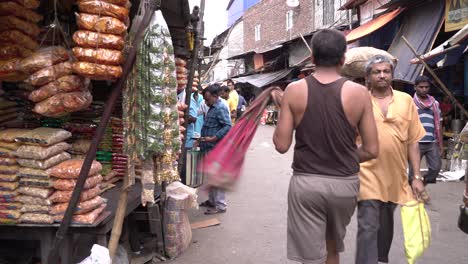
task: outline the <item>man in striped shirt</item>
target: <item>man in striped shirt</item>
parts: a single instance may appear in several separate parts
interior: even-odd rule
[[[441,168],[441,152],[443,148],[443,140],[441,130],[441,113],[438,101],[428,94],[430,89],[430,79],[425,76],[418,76],[415,81],[415,94],[413,99],[417,107],[420,120],[426,131],[426,134],[419,143],[421,158],[425,156],[428,169],[428,171],[424,176],[424,184],[432,183],[436,183],[436,178],[438,175]],[[413,173],[410,165],[410,179],[412,179]]]

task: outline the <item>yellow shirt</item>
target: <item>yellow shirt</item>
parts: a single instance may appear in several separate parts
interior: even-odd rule
[[[229,97],[227,101],[229,106],[229,110],[231,114],[232,111],[237,111],[237,107],[239,102],[239,96],[237,92],[238,91],[233,90],[229,93]],[[234,124],[235,120],[235,118],[230,118],[232,119],[232,123]]]
[[[393,91],[393,98],[388,107],[387,115],[385,118],[378,104],[373,98],[373,109],[378,132],[379,146],[379,155],[377,159],[361,163],[360,176],[360,193],[359,200],[379,200],[385,202],[389,201],[399,204],[404,204],[413,199],[412,191],[408,183],[408,177],[407,173],[408,163],[408,145],[419,141],[425,134],[425,130],[420,121],[415,104],[412,99],[408,94],[397,91]]]

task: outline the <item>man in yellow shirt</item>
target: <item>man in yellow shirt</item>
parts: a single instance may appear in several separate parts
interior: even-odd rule
[[[239,96],[237,92],[234,88],[235,87],[234,82],[230,79],[229,78],[226,82],[229,89],[229,99],[227,99],[229,105],[232,122],[234,124],[235,121],[237,117],[237,108],[239,101]]]
[[[392,89],[391,85],[394,67],[393,62],[385,56],[375,56],[368,63],[366,70],[366,81],[372,97],[374,115],[377,127],[380,148],[378,158],[360,164],[360,191],[358,207],[358,225],[356,263],[361,264],[375,264],[379,262],[388,262],[388,257],[393,237],[393,214],[397,205],[402,205],[422,195],[425,190],[420,172],[419,140],[425,136],[425,130],[420,121],[416,107],[410,95]],[[408,160],[413,165],[415,176],[410,188],[407,174]]]

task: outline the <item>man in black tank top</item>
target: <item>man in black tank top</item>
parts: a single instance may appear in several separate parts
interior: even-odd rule
[[[274,135],[273,141],[278,152],[283,153],[287,152],[292,142],[292,137],[295,129],[296,144],[294,148],[293,175],[290,182],[288,197],[288,222],[287,253],[289,259],[304,263],[339,263],[339,253],[344,251],[343,239],[348,225],[356,207],[359,188],[359,163],[376,158],[378,151],[378,142],[370,95],[364,86],[345,80],[339,73],[344,61],[344,56],[346,49],[346,40],[340,31],[326,29],[316,33],[312,39],[313,61],[317,67],[314,75],[293,83],[288,86],[283,94],[275,94],[274,98],[280,106],[279,120]],[[361,136],[363,145],[356,146],[357,131]]]

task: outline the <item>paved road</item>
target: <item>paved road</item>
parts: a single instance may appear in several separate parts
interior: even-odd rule
[[[228,213],[218,216],[222,223],[218,226],[193,231],[193,242],[190,248],[179,258],[168,263],[176,264],[189,263],[194,264],[295,263],[287,260],[286,255],[286,214],[287,206],[286,197],[289,180],[291,173],[290,166],[292,158],[292,150],[282,156],[275,151],[271,141],[273,128],[268,126],[261,126],[249,150],[242,180],[237,191],[232,193],[228,194]],[[468,236],[459,231],[456,226],[457,212],[463,188],[463,183],[439,183],[428,187],[433,202],[428,211],[432,223],[433,235],[432,245],[418,263],[425,264],[468,264]],[[396,212],[394,243],[390,255],[390,263],[402,264],[406,263],[404,255],[402,231],[398,208]],[[348,264],[354,263],[355,241],[357,226],[355,215],[349,226],[345,244],[347,249],[341,256],[341,263]],[[209,218],[201,211],[191,212],[191,222]],[[207,196],[201,195],[200,200],[204,200]]]

